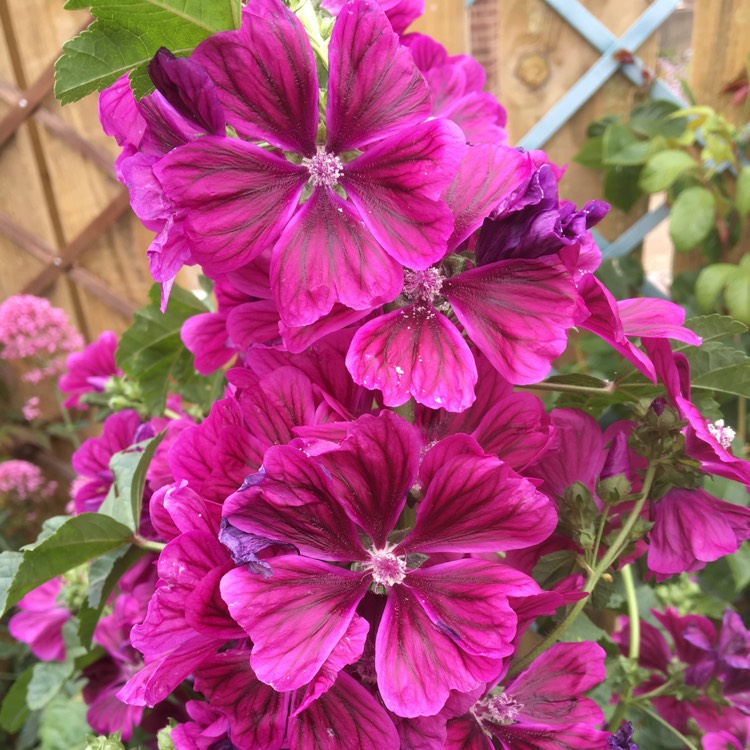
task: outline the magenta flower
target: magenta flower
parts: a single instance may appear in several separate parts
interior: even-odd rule
[[[324,142],[319,142],[319,87],[313,51],[301,22],[278,0],[258,0],[244,7],[242,29],[214,35],[198,46],[191,59],[204,68],[214,82],[229,123],[241,138],[209,136],[175,150],[154,168],[165,192],[185,214],[185,230],[193,256],[210,276],[238,269],[272,245],[271,286],[283,322],[289,326],[309,325],[331,311],[337,303],[361,311],[395,299],[402,286],[402,265],[423,270],[442,257],[454,224],[450,211],[440,197],[462,157],[463,135],[447,120],[424,121],[430,114],[429,92],[407,49],[403,48],[380,7],[366,0],[351,0],[336,20],[329,46],[329,69]],[[262,141],[293,155],[285,159],[278,151],[257,146]]]
[[[525,547],[548,537],[557,522],[549,501],[495,457],[486,455],[474,441],[463,452],[451,450],[451,438],[438,443],[423,459],[418,478],[425,498],[418,505],[415,525],[400,541],[391,535],[417,476],[420,448],[415,428],[388,411],[377,417],[366,415],[355,422],[339,448],[312,459],[293,447],[272,447],[265,455],[260,483],[227,499],[224,508],[226,522],[251,535],[294,545],[300,554],[269,558],[272,576],[266,578],[240,568],[225,575],[220,589],[233,617],[253,639],[252,666],[259,679],[281,690],[293,690],[309,682],[329,660],[341,661],[340,650],[364,624],[356,610],[369,588],[388,596],[375,639],[375,665],[380,693],[387,708],[405,717],[434,714],[442,708],[451,690],[466,691],[496,675],[502,659],[512,652],[517,619],[507,600],[509,596],[523,597],[540,591],[530,578],[502,565],[471,558],[420,567],[424,554],[482,552]],[[371,540],[363,545],[361,532]]]
[[[394,31],[401,35],[413,21],[424,13],[424,0],[376,0],[386,14]],[[347,4],[347,0],[322,0],[321,5],[335,17]]]
[[[65,408],[88,409],[87,405],[81,401],[81,396],[87,393],[96,392],[103,392],[107,381],[113,376],[122,375],[115,361],[115,353],[117,346],[117,335],[110,331],[103,331],[95,342],[88,345],[83,351],[75,353],[69,355],[66,362],[66,372],[58,379],[58,386],[61,392],[69,396],[64,403]]]
[[[66,652],[62,632],[63,625],[73,616],[69,610],[58,603],[58,598],[61,591],[60,579],[56,578],[43,584],[24,596],[16,605],[21,611],[13,615],[8,622],[8,629],[12,637],[21,642],[28,644],[31,651],[38,659],[45,661],[64,661]]]
[[[605,718],[598,705],[583,695],[605,679],[604,652],[596,643],[558,643],[540,656],[524,671],[500,689],[496,687],[477,700],[466,714],[448,722],[448,738],[444,750],[493,750],[495,740],[503,750],[576,750],[604,748],[609,735],[595,728]]]
[[[474,402],[477,373],[473,353],[461,334],[462,329],[502,377],[515,384],[537,383],[550,369],[552,360],[561,354],[567,344],[567,329],[573,325],[576,302],[575,286],[567,268],[555,258],[502,260],[455,273],[453,269],[465,267],[467,259],[451,255],[439,266],[406,273],[403,296],[399,300],[400,307],[366,323],[355,335],[347,357],[347,366],[355,382],[382,391],[385,406],[401,405],[411,398],[428,407],[462,412]],[[447,247],[457,252],[490,212],[504,206],[524,182],[531,165],[527,157],[506,147],[479,146],[468,149],[457,175],[444,197],[456,217],[456,227]]]

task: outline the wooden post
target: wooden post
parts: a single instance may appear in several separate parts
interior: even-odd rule
[[[469,32],[469,16],[465,0],[426,0],[425,14],[410,27],[410,31],[420,32],[431,36],[444,45],[450,54],[468,53],[470,49]]]

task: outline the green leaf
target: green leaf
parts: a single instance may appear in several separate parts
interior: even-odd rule
[[[184,322],[195,315],[208,312],[206,306],[193,294],[176,286],[172,290],[165,314],[160,313],[160,287],[154,284],[149,293],[150,304],[136,311],[134,322],[121,338],[116,353],[117,365],[138,384],[146,406],[153,415],[162,415],[168,392],[178,392],[194,403],[208,407],[216,395],[223,381],[222,372],[206,379],[194,370],[194,358],[181,341],[180,332]]]
[[[656,154],[648,160],[641,174],[639,184],[641,189],[649,194],[663,191],[669,188],[682,173],[690,169],[698,166],[697,162],[686,152],[674,149],[670,149]]]
[[[629,167],[617,166],[608,169],[604,181],[604,199],[625,213],[630,212],[644,194],[639,185],[639,181],[642,167]]]
[[[32,668],[28,668],[16,677],[10,689],[4,698],[0,710],[0,726],[8,732],[17,733],[23,725],[30,712],[26,703],[27,688],[32,678]]]
[[[158,446],[164,438],[166,430],[157,436],[114,454],[110,461],[109,465],[114,477],[113,485],[99,512],[112,517],[136,531],[140,524],[147,470]]]
[[[728,284],[725,290],[725,301],[728,312],[736,319],[746,324],[750,324],[750,274],[746,270],[735,267],[738,271],[735,277]]]
[[[612,123],[605,131],[603,137],[603,161],[605,165],[614,166],[631,166],[643,164],[648,158],[650,154],[650,142],[639,139],[628,127],[619,123]]]
[[[39,736],[41,743],[38,750],[85,750],[87,743],[86,737],[90,734],[91,729],[86,719],[88,707],[79,694],[72,696],[60,694],[42,711],[39,730]]]
[[[715,223],[715,197],[710,191],[702,187],[690,187],[680,193],[675,200],[672,206],[669,229],[670,236],[677,250],[683,252],[691,250],[701,243],[708,235]]]
[[[736,198],[736,203],[737,209],[741,216],[745,219],[750,212],[750,167],[744,166],[740,171],[737,179]]]
[[[727,263],[715,263],[701,270],[695,285],[695,295],[700,308],[707,312],[715,311],[720,296],[725,287],[738,270],[737,266]]]
[[[75,101],[96,90],[101,90],[128,72],[135,70],[139,81],[135,94],[142,95],[148,84],[144,72],[147,65],[159,48],[165,46],[177,55],[188,55],[201,41],[217,32],[239,28],[241,0],[99,0],[69,0],[65,7],[71,10],[90,8],[95,20],[89,28],[63,46],[63,54],[55,65],[55,95],[63,104]]]
[[[63,686],[72,676],[74,669],[74,663],[71,659],[64,662],[39,662],[32,667],[32,676],[27,688],[26,700],[27,706],[32,710],[39,710],[43,708],[57,695]]]
[[[748,330],[747,326],[739,322],[728,316],[716,314],[693,317],[686,320],[684,325],[703,338],[703,344],[714,341],[718,341],[744,333]],[[675,350],[691,349],[692,347],[686,344],[681,344]]]
[[[678,104],[665,100],[652,100],[635,108],[631,114],[629,124],[637,132],[650,138],[657,136],[662,136],[666,138],[678,138],[683,132],[687,124],[686,118],[668,118],[679,109]]]
[[[691,385],[694,390],[708,390],[750,398],[750,359],[742,351],[719,342],[704,343],[702,346],[685,349],[684,353],[690,362],[691,376]]]
[[[86,599],[79,612],[79,637],[82,645],[87,648],[91,643],[94,630],[109,597],[122,576],[128,570],[145,555],[147,551],[133,545],[115,550],[94,560],[89,571],[89,585]]]
[[[17,574],[23,559],[23,553],[14,551],[7,551],[0,553],[0,602],[6,602],[13,581]]]
[[[592,169],[601,169],[603,165],[603,136],[590,137],[584,144],[573,160],[577,163],[585,167]]]
[[[126,526],[109,517],[94,513],[85,513],[68,519],[55,533],[32,549],[25,550],[12,582],[2,602],[2,612],[4,613],[30,591],[55,577],[92,559],[118,548],[129,541],[133,532]]]

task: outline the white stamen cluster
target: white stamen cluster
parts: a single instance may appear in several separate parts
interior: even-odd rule
[[[724,420],[722,419],[713,423],[709,422],[706,424],[710,433],[724,449],[729,449],[733,440],[736,435],[735,431],[730,427],[725,425]]]
[[[310,174],[310,181],[314,187],[319,187],[324,186],[332,188],[336,186],[340,178],[343,174],[343,163],[336,154],[327,153],[323,149],[319,149],[317,154],[311,158],[302,161],[307,167]]]
[[[370,572],[375,583],[388,587],[402,583],[406,575],[407,565],[406,557],[393,554],[391,546],[386,546],[386,548],[381,550],[375,549],[370,551],[370,559],[364,564],[364,568]]]

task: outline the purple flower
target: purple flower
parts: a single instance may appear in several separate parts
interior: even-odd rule
[[[376,0],[385,12],[395,32],[401,35],[413,21],[424,13],[424,0]],[[338,15],[347,4],[347,0],[323,0],[321,5],[333,15]]]
[[[422,270],[443,256],[454,224],[450,210],[440,198],[461,158],[463,137],[457,127],[445,120],[424,121],[430,114],[429,92],[409,52],[401,46],[381,8],[366,0],[351,0],[336,20],[329,46],[329,72],[324,143],[319,143],[318,81],[313,51],[301,22],[278,0],[258,0],[244,7],[242,29],[214,35],[198,46],[191,58],[206,70],[215,84],[228,121],[241,138],[209,136],[175,150],[154,168],[167,196],[185,212],[185,229],[193,255],[210,275],[239,269],[272,244],[271,289],[284,325],[307,326],[330,312],[337,303],[361,311],[395,299],[402,286],[402,265]],[[263,149],[251,141],[270,143],[276,150]],[[277,149],[293,154],[292,160],[282,157]]]
[[[639,750],[637,744],[633,741],[634,733],[634,729],[631,722],[623,722],[621,728],[614,733],[608,740],[609,747],[613,750]]]
[[[69,355],[66,362],[66,372],[59,378],[58,385],[60,391],[68,396],[63,405],[68,408],[88,409],[87,405],[81,402],[81,395],[92,392],[103,392],[106,382],[110,377],[122,374],[115,362],[115,353],[117,346],[117,335],[110,331],[103,331],[96,341],[89,345],[81,352],[74,353]]]
[[[398,406],[412,397],[424,406],[462,412],[473,403],[477,373],[473,353],[461,334],[462,329],[502,377],[515,384],[535,383],[546,375],[553,359],[564,351],[568,330],[575,318],[576,290],[569,270],[555,258],[503,260],[455,273],[456,263],[466,266],[465,258],[451,254],[438,266],[407,272],[399,308],[367,322],[355,335],[347,357],[347,366],[356,383],[382,391],[385,406]],[[505,203],[524,180],[529,160],[512,148],[479,146],[468,149],[456,178],[444,195],[456,218],[456,227],[447,247],[456,252],[494,208]]]
[[[24,596],[17,605],[21,611],[13,615],[8,622],[8,629],[12,637],[21,642],[28,644],[32,653],[39,659],[45,661],[65,661],[65,646],[62,633],[63,626],[72,616],[71,612],[57,603],[61,588],[60,580],[56,578],[43,584]]]
[[[444,750],[493,750],[493,738],[503,750],[515,750],[528,747],[537,750],[600,750],[608,735],[594,728],[603,721],[603,713],[597,704],[582,695],[605,679],[604,652],[596,643],[558,643],[535,660],[532,665],[501,688],[493,688],[479,698],[465,714],[448,722],[448,738]]]
[[[387,708],[407,718],[440,711],[451,690],[466,691],[497,673],[503,658],[512,652],[517,619],[507,600],[540,591],[528,577],[502,565],[469,558],[420,567],[425,554],[483,552],[524,547],[548,537],[557,521],[550,503],[533,486],[469,439],[471,446],[463,452],[452,450],[451,438],[438,443],[423,459],[418,478],[425,498],[419,503],[414,528],[394,539],[392,533],[417,474],[420,446],[415,428],[388,411],[377,417],[365,416],[353,423],[341,447],[312,459],[291,446],[271,448],[264,457],[262,482],[227,499],[223,512],[229,524],[249,534],[294,545],[301,553],[268,559],[273,575],[265,578],[240,568],[226,574],[220,589],[232,615],[254,640],[251,664],[259,679],[280,690],[293,690],[309,682],[343,648],[364,622],[355,611],[369,589],[388,595],[375,639],[375,666],[381,695]],[[365,547],[360,539],[361,531],[371,540]]]

